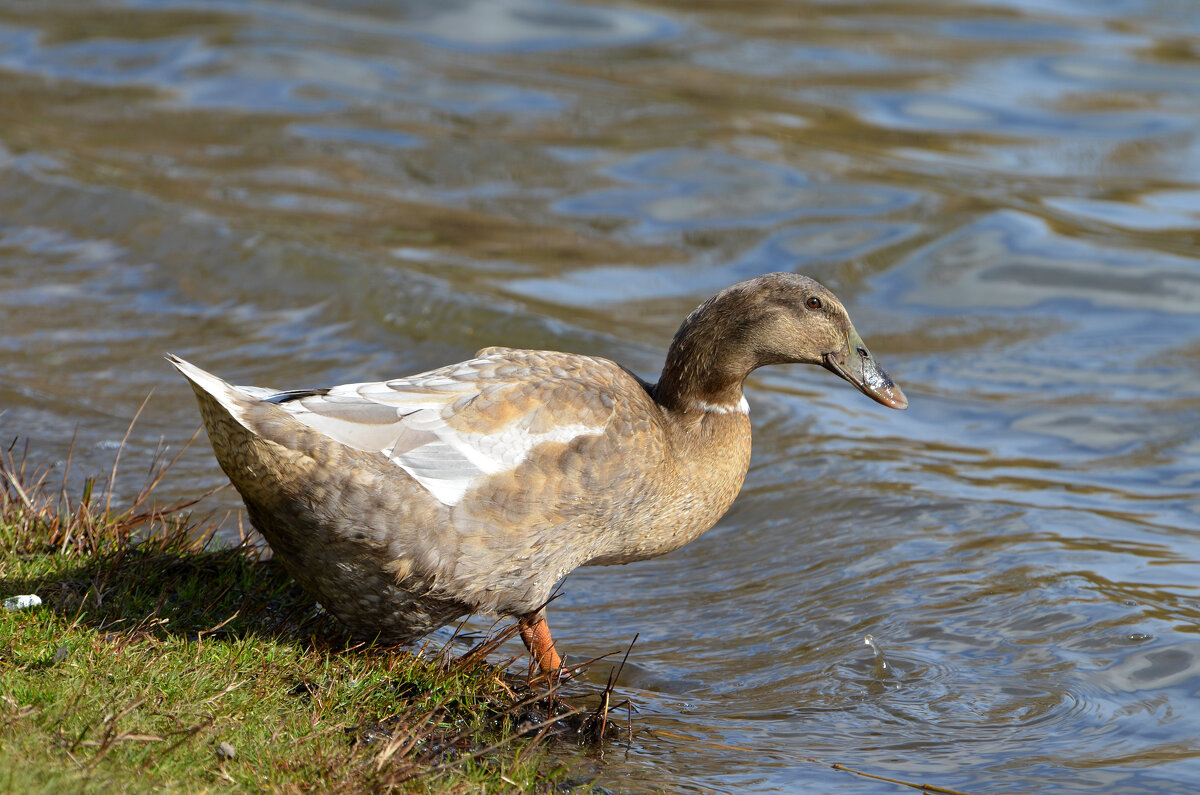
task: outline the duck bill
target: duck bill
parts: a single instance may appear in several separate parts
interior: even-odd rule
[[[897,410],[907,409],[908,402],[902,391],[877,363],[857,333],[852,329],[845,349],[823,355],[823,364],[828,369],[853,385],[863,393],[881,404]]]

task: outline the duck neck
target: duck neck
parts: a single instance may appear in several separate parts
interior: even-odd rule
[[[660,379],[653,389],[654,399],[667,410],[685,414],[693,412],[745,412],[742,386],[744,379],[758,365],[747,341],[748,337],[740,313],[724,313],[710,301],[695,311],[684,321],[671,344]]]

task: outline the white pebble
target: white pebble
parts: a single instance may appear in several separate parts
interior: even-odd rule
[[[42,602],[41,598],[35,594],[27,594],[10,597],[4,600],[3,607],[6,610],[15,611],[40,606]]]

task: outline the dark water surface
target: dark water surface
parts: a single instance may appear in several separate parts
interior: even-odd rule
[[[160,437],[176,451],[199,424],[194,399],[161,355],[169,349],[237,382],[286,387],[397,376],[465,358],[482,345],[548,347],[609,356],[652,378],[680,317],[717,288],[778,268],[813,274],[845,298],[860,332],[911,397],[909,412],[888,412],[816,368],[760,370],[749,382],[756,453],[743,496],[717,528],[681,551],[642,565],[577,571],[550,618],[560,645],[577,658],[622,649],[640,631],[623,689],[641,708],[629,746],[580,760],[610,790],[897,793],[905,789],[814,764],[810,758],[978,793],[1200,793],[1200,260],[1200,4],[1184,0],[929,2],[653,2],[589,6],[539,0],[388,3],[150,2],[0,4],[0,406],[3,437],[29,436],[36,457],[60,458],[78,429],[77,468],[105,467],[142,398],[156,391],[130,439],[123,491],[131,492]],[[224,480],[204,445],[181,460],[163,496],[191,495]],[[218,515],[238,504],[228,490],[208,502]]]

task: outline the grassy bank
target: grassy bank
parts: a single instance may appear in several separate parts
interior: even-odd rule
[[[507,675],[487,643],[460,657],[354,644],[254,545],[215,549],[182,512],[188,505],[152,510],[150,496],[163,468],[153,468],[141,495],[120,511],[108,501],[108,479],[89,483],[75,498],[29,471],[9,453],[0,468],[0,598],[37,593],[42,606],[0,612],[0,792],[152,790],[397,791],[559,791],[582,786],[579,774],[554,761],[537,746],[547,736],[594,734],[601,721],[583,712],[545,726],[548,716],[573,712],[555,693]]]

